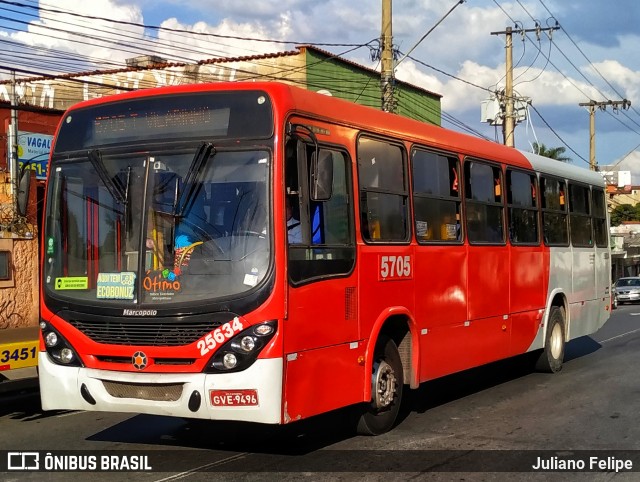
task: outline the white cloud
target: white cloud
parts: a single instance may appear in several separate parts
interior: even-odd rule
[[[635,71],[623,65],[616,60],[607,60],[594,65],[605,78],[610,79],[610,83],[614,85],[618,91],[628,99],[633,99],[640,103],[640,71]],[[612,100],[623,100],[615,98]]]
[[[76,53],[86,57],[107,61],[122,60],[133,55],[126,52],[128,45],[137,45],[144,36],[143,28],[124,24],[114,26],[113,22],[108,22],[42,10],[39,19],[30,23],[26,32],[17,32],[10,37],[32,47],[42,47]],[[55,10],[69,11],[87,17],[105,17],[122,22],[143,23],[142,11],[134,5],[107,0],[93,0],[89,2],[80,2],[72,0],[56,0]]]
[[[201,36],[193,36],[165,30],[161,30],[158,38],[171,46],[178,58],[189,59],[198,59],[220,57],[231,57],[260,54],[280,50],[280,47],[271,43],[247,40],[242,40]],[[216,26],[212,26],[204,22],[198,22],[193,25],[187,25],[180,22],[174,17],[163,22],[161,26],[167,29],[191,31],[201,33],[245,38],[250,39],[267,39],[272,38],[266,27],[256,22],[248,23],[238,23],[226,18]]]

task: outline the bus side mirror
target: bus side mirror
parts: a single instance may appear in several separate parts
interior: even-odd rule
[[[16,196],[17,196],[16,201],[17,212],[19,216],[26,216],[28,207],[32,170],[28,166],[24,166],[20,171]]]
[[[311,180],[311,199],[314,201],[326,201],[330,199],[332,194],[333,176],[333,158],[330,151],[324,150],[320,150],[319,155],[312,153],[311,170],[310,174]]]

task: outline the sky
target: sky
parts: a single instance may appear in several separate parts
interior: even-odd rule
[[[505,35],[491,35],[511,27],[515,29],[560,26],[550,36],[545,32],[513,35],[514,90],[517,95],[531,99],[528,119],[518,124],[515,131],[516,147],[531,152],[534,141],[550,147],[564,147],[573,164],[587,168],[589,157],[589,111],[579,103],[630,100],[631,108],[624,110],[611,107],[596,110],[596,160],[599,166],[614,165],[616,169],[633,171],[633,184],[640,184],[640,27],[640,2],[634,0],[464,0],[392,0],[393,42],[401,57],[414,47],[411,55],[396,66],[396,78],[442,95],[443,112],[487,137],[502,140],[501,131],[481,121],[480,106],[495,91],[505,86]],[[379,62],[372,59],[370,48],[380,36],[382,0],[84,0],[0,0],[0,78],[6,78],[11,67],[37,72],[60,73],[123,66],[125,59],[145,52],[180,61],[251,55],[294,49],[296,44],[311,44],[379,71]],[[223,35],[228,37],[192,36],[175,30]],[[461,130],[445,120],[443,126]],[[422,42],[421,38],[442,20]],[[88,18],[103,17],[117,22]]]

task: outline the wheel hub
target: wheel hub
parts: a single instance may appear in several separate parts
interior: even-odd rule
[[[559,324],[555,324],[553,328],[550,341],[551,347],[551,354],[555,359],[559,359],[560,355],[561,355],[563,339],[562,338],[562,330]]]
[[[396,393],[397,381],[393,368],[385,361],[381,360],[376,364],[373,376],[373,401],[376,408],[384,408],[389,406],[392,402]]]

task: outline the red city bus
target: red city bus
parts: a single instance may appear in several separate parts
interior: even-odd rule
[[[285,424],[345,406],[360,406],[359,431],[368,434],[384,433],[394,425],[404,390],[428,380],[526,352],[540,351],[538,367],[553,372],[562,368],[565,341],[594,332],[609,318],[610,262],[604,183],[599,173],[276,82],[199,84],[140,91],[83,102],[66,111],[56,134],[48,182],[42,258],[40,381],[43,408],[133,412],[208,419]]]

